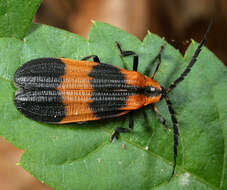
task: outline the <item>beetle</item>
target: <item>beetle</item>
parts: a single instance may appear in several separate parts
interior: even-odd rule
[[[198,56],[210,30],[213,20],[211,19],[209,26],[202,40],[195,51],[193,56],[181,75],[166,89],[157,82],[154,79],[161,63],[161,57],[164,47],[162,45],[157,56],[157,65],[151,78],[143,75],[137,72],[139,61],[139,57],[135,52],[123,50],[119,42],[115,43],[122,57],[133,56],[133,71],[129,71],[109,64],[101,63],[98,55],[91,55],[86,57],[81,60],[74,60],[63,58],[40,58],[29,61],[18,68],[14,75],[14,83],[18,90],[16,91],[14,101],[17,109],[27,117],[39,122],[59,124],[78,122],[84,122],[94,120],[104,119],[121,116],[129,112],[129,128],[117,127],[114,131],[110,138],[111,141],[120,134],[132,131],[134,123],[133,111],[147,105],[151,104],[153,109],[156,113],[161,123],[167,128],[166,120],[162,116],[154,104],[163,99],[166,101],[173,125],[173,167],[170,179],[172,178],[175,172],[176,164],[178,141],[178,122],[171,102],[167,96],[179,83],[183,81],[195,63]],[[88,60],[93,58],[93,62]]]

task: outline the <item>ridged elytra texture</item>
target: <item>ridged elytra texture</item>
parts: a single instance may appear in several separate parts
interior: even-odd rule
[[[17,108],[22,113],[29,118],[38,121],[49,123],[53,123],[60,122],[65,116],[65,110],[64,105],[62,102],[62,98],[59,92],[56,88],[60,85],[61,81],[60,76],[64,75],[65,66],[59,59],[49,58],[48,59],[44,58],[45,59],[38,59],[32,60],[19,67],[14,76],[14,80],[15,86],[19,87],[19,89],[16,93],[14,101]]]
[[[138,72],[125,70],[108,64],[100,63],[89,61],[83,61],[67,59],[63,58],[59,59],[51,58],[42,58],[29,61],[20,67],[16,72],[14,76],[14,84],[20,89],[16,92],[15,101],[17,109],[29,118],[38,121],[48,123],[68,123],[95,120],[116,117],[127,113],[131,110],[139,109],[141,107],[147,104],[159,101],[161,95],[161,91],[157,90],[159,94],[149,91],[150,87],[154,86],[160,88],[159,84],[151,79],[142,75]]]
[[[129,88],[130,90],[130,86],[126,84],[125,77],[120,71],[118,68],[111,65],[103,64],[101,63],[93,67],[92,71],[90,72],[89,76],[92,77],[91,84],[94,90],[92,93],[91,97],[92,101],[89,105],[96,116],[96,117],[101,118],[106,118],[113,117],[122,113],[124,111],[119,109],[123,108],[126,104],[127,96],[132,95],[133,91],[128,91]]]

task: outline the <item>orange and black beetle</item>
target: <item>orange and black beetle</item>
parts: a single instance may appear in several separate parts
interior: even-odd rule
[[[174,163],[171,178],[174,174],[176,163],[178,140],[178,123],[170,101],[166,95],[182,81],[189,72],[200,52],[211,26],[212,20],[207,31],[189,63],[183,73],[170,85],[168,89],[164,89],[154,78],[161,62],[161,56],[163,49],[163,45],[158,55],[158,63],[155,71],[152,77],[150,78],[137,72],[138,60],[138,56],[135,52],[129,51],[123,51],[118,41],[116,44],[120,52],[121,56],[133,56],[133,71],[130,71],[100,62],[98,56],[94,55],[88,56],[81,60],[74,60],[62,58],[41,58],[29,61],[20,67],[16,72],[14,76],[14,80],[15,86],[20,89],[16,93],[14,101],[17,109],[29,118],[40,122],[61,124],[75,122],[80,122],[103,119],[121,116],[129,112],[129,129],[125,128],[116,128],[111,138],[117,137],[119,133],[128,132],[133,129],[133,111],[149,104],[153,104],[153,109],[164,126],[167,127],[165,120],[158,111],[154,104],[163,98],[166,100],[173,124],[174,138]],[[95,61],[86,61],[91,58]]]

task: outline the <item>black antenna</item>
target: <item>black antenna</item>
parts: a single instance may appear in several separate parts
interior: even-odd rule
[[[212,17],[209,24],[208,28],[202,40],[194,53],[194,54],[191,60],[182,74],[170,85],[166,92],[167,93],[168,93],[177,86],[180,82],[184,80],[184,79],[190,71],[192,66],[193,66],[196,61],[199,54],[201,50],[201,49],[205,42],[207,38],[207,36],[210,30],[213,23],[213,17]]]
[[[167,104],[168,109],[171,116],[171,119],[173,124],[173,128],[174,136],[173,134],[174,141],[173,152],[174,150],[173,161],[173,167],[171,175],[169,179],[169,182],[174,175],[176,167],[176,163],[178,143],[178,138],[179,134],[178,127],[178,122],[171,102],[168,98],[167,94],[173,89],[182,81],[184,80],[184,79],[190,71],[192,67],[196,61],[201,49],[205,42],[208,34],[210,30],[213,23],[213,17],[212,17],[209,24],[208,28],[202,40],[199,45],[195,51],[193,56],[191,60],[184,71],[183,72],[169,87],[166,91],[163,88],[163,97],[165,100]]]
[[[175,172],[176,164],[177,153],[178,141],[178,137],[179,133],[178,128],[178,121],[177,121],[175,113],[171,103],[166,94],[163,95],[165,96],[163,96],[166,101],[167,105],[168,108],[171,116],[171,118],[173,125],[173,130],[174,144],[173,149],[174,153],[173,162],[173,167],[171,175],[169,179],[170,182],[170,180],[173,176]]]

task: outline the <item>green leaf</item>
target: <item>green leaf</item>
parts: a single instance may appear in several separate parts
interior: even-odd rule
[[[11,38],[0,38],[0,110],[1,114],[0,123],[0,135],[16,146],[25,150],[19,164],[39,180],[59,190],[90,189],[94,190],[107,189],[133,189],[137,190],[150,189],[176,189],[223,190],[227,188],[227,81],[227,69],[209,50],[203,47],[198,59],[192,70],[182,83],[169,94],[178,119],[180,132],[176,176],[168,183],[172,168],[173,150],[173,133],[165,130],[149,106],[135,112],[135,122],[134,131],[130,134],[121,134],[120,139],[111,143],[108,140],[115,127],[128,127],[128,116],[125,116],[108,120],[89,122],[84,124],[50,125],[39,123],[28,119],[16,110],[13,99],[16,90],[13,84],[13,74],[20,65],[29,60],[42,57],[64,57],[74,59],[80,59],[86,56],[94,54],[100,56],[100,61],[132,70],[132,57],[121,58],[114,42],[119,41],[123,49],[135,51],[140,57],[139,72],[151,76],[154,69],[155,59],[162,45],[166,46],[162,55],[162,62],[155,79],[165,88],[180,75],[190,60],[198,44],[192,41],[184,57],[176,50],[162,39],[153,34],[148,33],[143,42],[131,35],[112,26],[102,23],[94,22],[89,35],[89,41],[71,33],[47,26],[36,24],[32,25],[28,34],[22,41]],[[160,101],[157,106],[162,115],[167,119],[168,125],[173,128],[165,101]]]
[[[0,0],[0,37],[13,37],[21,39],[25,36],[31,24],[33,18],[38,8],[42,1],[43,0]]]

